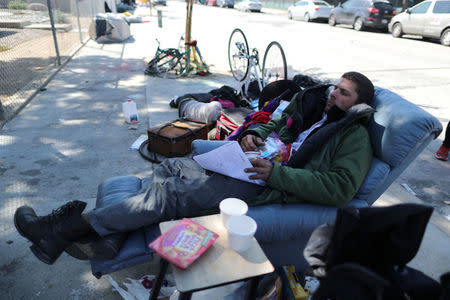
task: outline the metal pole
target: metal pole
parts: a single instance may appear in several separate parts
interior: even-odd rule
[[[158,27],[161,28],[162,28],[162,12],[161,10],[157,10],[157,11]]]
[[[81,30],[80,17],[79,6],[78,2],[81,0],[75,0],[77,13],[77,20],[79,31],[80,43],[83,43],[82,35]]]
[[[3,106],[0,99],[0,120],[4,120],[6,119],[6,115],[4,109],[3,110]]]
[[[56,30],[54,20],[52,11],[51,4],[50,0],[47,0],[48,9],[49,13],[50,20],[52,31],[54,41],[55,49],[57,57],[57,64],[60,65],[61,65],[61,60],[60,56],[59,51],[56,34]]]
[[[150,12],[150,16],[152,16],[152,5],[151,0],[147,0],[146,4],[147,3],[149,3]]]
[[[159,270],[158,275],[152,289],[152,291],[150,295],[149,300],[155,300],[157,299],[168,267],[169,263],[165,259],[161,258],[160,257]]]

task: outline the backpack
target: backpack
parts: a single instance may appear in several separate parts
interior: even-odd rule
[[[296,84],[293,80],[279,80],[268,84],[264,87],[259,96],[258,107],[260,111],[267,103],[268,103],[273,99],[278,97],[287,91],[288,91],[280,100],[285,100],[290,101],[295,94],[301,90],[300,86]]]
[[[209,93],[213,95],[215,97],[219,99],[227,100],[232,101],[235,107],[246,106],[247,104],[238,94],[236,90],[229,86],[225,85],[217,89],[211,90]]]
[[[377,299],[388,300],[425,299],[430,300],[439,298],[441,288],[438,282],[418,270],[406,266],[414,257],[419,249],[427,224],[434,208],[416,204],[402,204],[385,207],[371,207],[358,209],[349,207],[338,209],[335,225],[324,224],[314,230],[304,250],[304,256],[311,268],[306,272],[319,278],[320,286],[313,296],[312,300],[333,299]]]
[[[215,138],[218,140],[225,140],[232,132],[236,130],[242,125],[244,121],[246,116],[252,112],[252,110],[248,108],[242,107],[238,107],[240,108],[235,108],[223,109],[221,114],[218,119],[216,123],[216,129]]]
[[[240,124],[235,121],[224,113],[221,113],[216,123],[216,131],[215,138],[218,140],[224,140],[234,131],[240,127]]]

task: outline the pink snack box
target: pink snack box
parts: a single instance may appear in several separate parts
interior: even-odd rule
[[[148,245],[156,252],[156,253],[179,268],[184,270],[206,251],[214,242],[218,238],[217,234],[207,229],[201,225],[188,218],[184,218]]]

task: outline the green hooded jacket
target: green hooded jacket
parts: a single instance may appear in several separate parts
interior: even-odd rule
[[[366,126],[374,109],[365,104],[359,104],[352,107],[346,114],[345,118],[353,114],[353,121],[342,128],[327,141],[322,148],[315,152],[312,157],[303,168],[295,168],[275,163],[265,190],[257,197],[246,201],[251,205],[260,205],[274,203],[311,203],[335,206],[340,206],[349,202],[359,189],[370,167],[372,156],[372,149],[368,132]],[[291,143],[298,137],[292,135],[285,125],[290,115],[295,111],[299,111],[295,100],[291,102],[280,117],[272,120],[268,123],[247,131],[245,133],[259,136],[264,140],[273,131],[277,132],[281,140],[285,143]]]

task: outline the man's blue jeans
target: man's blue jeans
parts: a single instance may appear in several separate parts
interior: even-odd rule
[[[218,205],[223,199],[231,197],[239,198],[244,200],[254,198],[262,193],[265,188],[261,186],[204,170],[193,160],[189,158],[174,158],[165,160],[154,169],[153,173],[148,179],[142,180],[141,186],[131,189],[126,185],[111,187],[127,194],[125,200],[109,203],[104,207],[94,209],[88,213],[90,223],[96,232],[102,236],[117,232],[127,232],[135,230],[141,227],[167,220],[189,217],[218,211]],[[200,152],[215,148],[227,142],[204,141],[206,142],[195,142],[196,151]]]
[[[196,155],[205,153],[215,149],[227,143],[230,143],[230,141],[207,140],[202,140],[198,139],[200,140],[194,140],[191,145],[192,149],[192,152],[194,156]]]

